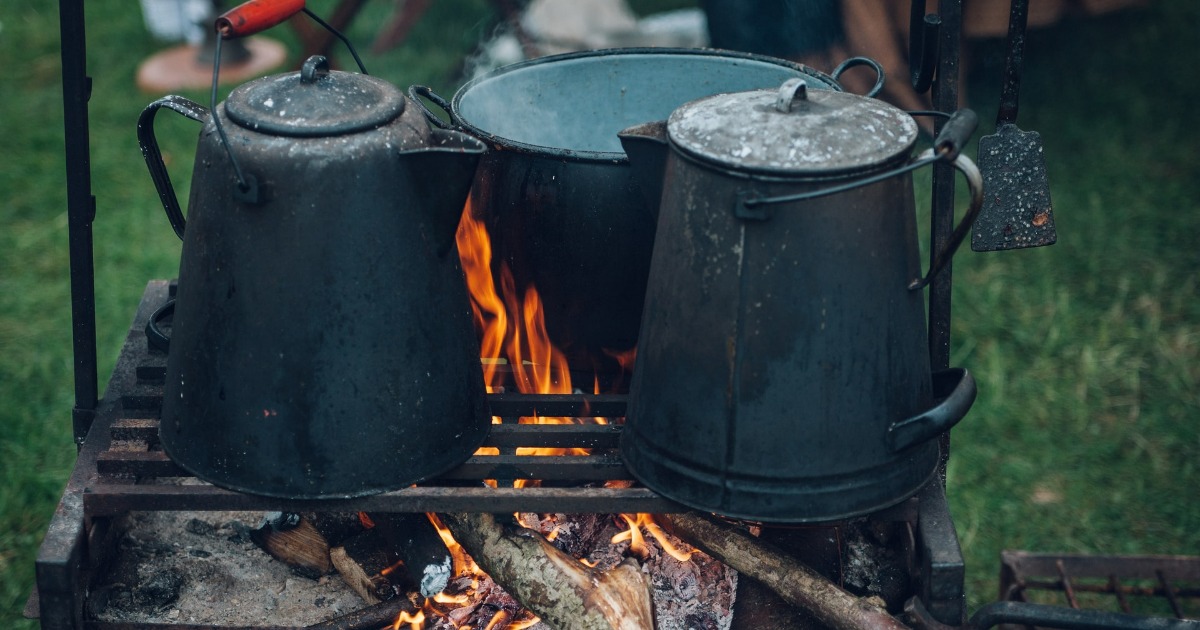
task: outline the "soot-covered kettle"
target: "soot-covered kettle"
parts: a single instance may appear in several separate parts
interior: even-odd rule
[[[979,205],[978,172],[958,151],[974,127],[972,113],[952,119],[930,154],[911,159],[919,131],[910,115],[876,99],[841,92],[807,90],[802,82],[788,81],[778,89],[715,95],[675,109],[668,121],[631,128],[620,134],[633,167],[661,202],[622,450],[628,468],[645,485],[686,505],[735,517],[774,522],[828,521],[875,511],[909,497],[933,476],[940,457],[936,437],[963,417],[975,398],[975,382],[963,369],[931,374],[921,288],[942,264],[921,277],[911,170],[936,160],[952,161],[972,181],[973,205],[956,236],[959,243]]]
[[[485,438],[490,423],[468,297],[455,245],[455,232],[484,144],[466,134],[433,128],[392,84],[366,75],[330,70],[324,57],[312,57],[296,72],[261,78],[236,88],[214,111],[175,95],[156,100],[142,112],[137,135],[168,216],[183,242],[162,409],[161,443],[175,462],[200,478],[237,491],[287,498],[351,497],[401,488],[450,469],[467,459]],[[186,224],[158,148],[153,125],[156,113],[165,107],[201,123]]]

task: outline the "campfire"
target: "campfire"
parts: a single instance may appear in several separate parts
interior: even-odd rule
[[[692,567],[671,567],[668,563],[689,563],[697,552],[670,538],[650,514],[580,515],[520,513],[512,515],[515,524],[544,537],[551,545],[579,563],[582,567],[561,566],[562,561],[549,547],[527,546],[536,555],[550,553],[564,582],[586,582],[598,577],[601,582],[614,582],[618,577],[631,575],[628,570],[614,570],[628,554],[662,575],[656,582],[659,616],[678,616],[679,601],[692,610],[701,606],[697,596],[704,593],[717,612],[711,615],[721,628],[728,626],[736,574],[705,556]],[[493,264],[491,241],[484,224],[474,216],[468,201],[455,237],[470,295],[473,314],[480,341],[485,384],[489,393],[502,393],[514,387],[523,394],[577,394],[566,357],[550,340],[541,300],[535,285],[519,288],[507,263]],[[393,628],[476,628],[516,630],[538,625],[539,620],[500,589],[460,545],[438,514],[426,514],[453,558],[453,574],[442,593],[425,597],[419,611],[400,611]],[[537,416],[519,418],[521,424],[605,424],[618,419]],[[521,447],[516,454],[549,456],[588,455],[589,449]],[[627,376],[637,351],[633,350],[611,353]],[[517,488],[540,485],[539,479],[486,480],[491,488],[506,482]],[[458,515],[459,526],[477,531],[488,519],[468,519]],[[617,592],[643,590],[640,576],[633,575]],[[595,374],[590,385],[591,393],[603,394],[600,376]],[[629,610],[630,603],[615,602],[621,615],[644,611]],[[663,627],[684,627],[688,622],[681,618]],[[628,487],[628,481],[605,481],[604,485]],[[495,447],[482,447],[478,454],[497,454]],[[700,616],[691,610],[692,623]],[[503,423],[497,415],[492,422]]]

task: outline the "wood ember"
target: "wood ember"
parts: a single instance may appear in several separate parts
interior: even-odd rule
[[[489,627],[499,614],[510,622],[533,618],[533,614],[525,610],[523,606],[488,576],[484,575],[477,578],[458,578],[449,585],[447,594],[463,594],[467,596],[467,603],[456,608],[450,609],[444,617],[438,618],[429,626],[431,630],[458,630],[462,628],[482,630]],[[539,622],[529,630],[549,630],[550,626]]]
[[[650,579],[657,626],[659,630],[713,629],[726,630],[731,627],[737,582],[737,572],[701,552],[694,552],[689,562],[681,562],[666,554],[654,538],[647,536],[644,554],[640,558],[643,574]],[[602,571],[610,570],[631,554],[628,542],[611,544],[613,537],[627,529],[625,521],[610,514],[545,514],[523,513],[518,516],[521,524],[547,537],[554,546],[574,557],[582,558]],[[668,535],[669,542],[684,552],[696,550],[676,537]]]
[[[555,548],[538,535],[505,526],[492,515],[475,513],[451,513],[440,516],[460,544],[492,578],[500,582],[524,604],[553,627],[588,629],[650,630],[654,627],[650,590],[636,563],[628,560],[607,571],[597,571]]]

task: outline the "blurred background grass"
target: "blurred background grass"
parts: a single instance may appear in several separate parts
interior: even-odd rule
[[[968,608],[996,599],[998,554],[1004,548],[1059,552],[1200,554],[1200,301],[1196,296],[1200,254],[1200,130],[1193,108],[1200,99],[1196,70],[1200,65],[1200,2],[1157,0],[1148,9],[1062,23],[1030,34],[1020,126],[1044,134],[1060,241],[1054,247],[1018,252],[957,255],[955,271],[953,364],[970,368],[979,380],[980,396],[971,414],[954,433],[949,473],[950,502],[967,561]],[[71,436],[72,376],[57,2],[50,0],[6,0],[0,11],[0,139],[7,147],[0,156],[0,628],[35,628],[18,617],[32,585],[35,553],[74,458]],[[93,188],[99,210],[95,227],[98,345],[102,388],[146,280],[175,276],[180,246],[162,214],[136,144],[133,127],[140,109],[158,95],[138,94],[132,81],[138,62],[165,46],[149,38],[134,0],[88,0],[88,71],[95,81],[90,111]],[[369,70],[401,86],[425,82],[447,95],[461,82],[462,61],[493,29],[497,19],[486,0],[442,0],[420,21],[405,45],[382,56],[366,55]],[[994,118],[1003,53],[1000,42],[985,40],[970,45],[966,95],[985,121]],[[180,117],[161,117],[159,137],[183,199],[198,128]],[[376,2],[357,20],[350,36],[364,49],[392,3]],[[641,13],[691,5],[687,0],[643,0],[630,3]],[[311,0],[308,6],[327,16],[332,0]],[[288,28],[270,32],[296,49]]]

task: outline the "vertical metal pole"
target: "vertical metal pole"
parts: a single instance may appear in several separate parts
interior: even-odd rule
[[[965,619],[964,562],[945,497],[946,465],[950,450],[950,436],[948,431],[941,438],[940,485],[932,484],[923,491],[920,504],[919,531],[922,563],[921,593],[923,602],[940,623],[956,626],[961,625]],[[939,45],[939,56],[932,96],[934,109],[950,113],[958,108],[960,51],[962,27],[962,0],[938,0],[938,11],[942,23]],[[944,268],[929,285],[929,349],[932,369],[937,370],[949,367],[950,353],[952,262],[948,260]],[[954,230],[954,193],[956,172],[949,164],[937,164],[934,169],[931,220],[931,257],[944,248]],[[940,132],[941,121],[935,127]]]
[[[86,74],[84,0],[60,0],[60,19],[68,215],[75,401],[72,417],[75,443],[80,446],[89,429],[97,408],[98,394],[92,225],[95,215],[95,199],[91,192],[90,175],[90,152],[88,122],[88,105],[91,89],[91,79]]]
[[[938,11],[942,20],[938,69],[933,89],[933,109],[951,113],[958,108],[960,40],[962,29],[962,0],[939,0]],[[943,271],[931,281],[929,292],[929,347],[932,369],[937,370],[949,368],[952,271],[952,261],[948,261]],[[951,165],[940,163],[934,167],[931,221],[932,246],[930,255],[944,248],[954,228],[954,203],[955,171]],[[939,132],[943,123],[939,118],[936,127]]]

